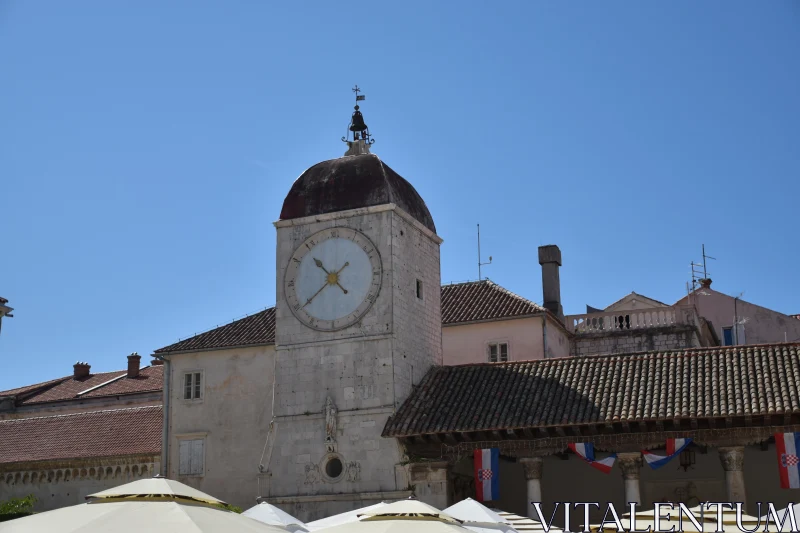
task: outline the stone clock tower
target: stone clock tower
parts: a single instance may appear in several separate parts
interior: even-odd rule
[[[440,240],[427,207],[412,185],[369,151],[373,141],[356,104],[344,157],[315,164],[297,179],[285,199],[277,229],[276,352],[274,417],[263,499],[280,504],[306,522],[373,503],[407,496],[408,483],[400,466],[402,451],[395,440],[380,437],[386,422],[432,365],[442,365],[440,290]]]

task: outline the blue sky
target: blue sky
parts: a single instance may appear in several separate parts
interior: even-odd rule
[[[459,281],[477,278],[476,224],[481,223],[483,255],[495,257],[483,274],[532,300],[542,301],[537,246],[554,242],[563,250],[562,293],[566,313],[582,313],[586,304],[601,308],[633,290],[670,303],[684,295],[691,261],[700,261],[702,243],[716,260],[709,265],[715,288],[785,313],[800,313],[798,206],[800,191],[800,68],[800,4],[791,1],[621,2],[424,2],[364,3],[227,1],[115,2],[4,2],[0,4],[0,208],[2,212],[0,292],[16,310],[0,333],[0,390],[70,373],[75,360],[89,361],[97,371],[123,368],[128,353],[148,355],[161,346],[275,304],[275,222],[289,185],[311,164],[342,155],[356,83],[368,97],[361,108],[376,141],[372,151],[415,186],[428,204],[442,239],[442,281]]]

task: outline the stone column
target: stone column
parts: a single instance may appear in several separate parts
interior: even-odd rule
[[[527,517],[539,519],[531,502],[542,502],[541,480],[543,465],[543,457],[532,457],[530,458],[522,458],[518,460],[523,466],[527,489]]]
[[[625,501],[627,507],[631,503],[635,503],[640,507],[642,503],[639,481],[640,475],[640,470],[643,464],[642,457],[640,452],[626,452],[624,453],[618,453],[617,458],[619,462],[623,477],[625,490]]]
[[[744,451],[744,446],[732,446],[730,447],[721,447],[718,449],[720,460],[725,471],[726,484],[728,501],[732,503],[741,502],[746,510],[746,499],[744,475],[743,469]]]

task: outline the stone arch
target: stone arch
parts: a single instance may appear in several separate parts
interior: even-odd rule
[[[131,473],[130,466],[128,465],[126,465],[123,470],[123,473],[124,477],[129,478]]]
[[[34,484],[39,482],[39,473],[37,472],[33,472],[31,475],[31,483]]]
[[[83,479],[87,478],[88,474],[87,470],[84,468],[85,469],[81,469],[79,474],[80,478],[84,478]]]
[[[14,476],[14,483],[15,485],[20,483],[21,481],[21,477],[20,473],[16,473]]]
[[[70,476],[74,479],[78,479],[80,476],[80,471],[76,468],[72,470],[72,476]]]
[[[61,470],[57,470],[55,474],[55,482],[59,482],[63,480],[64,476],[64,472]]]
[[[122,468],[119,466],[117,466],[114,472],[114,478],[117,478],[122,476]]]
[[[106,467],[104,477],[107,479],[111,479],[113,476],[113,469],[110,467]]]
[[[139,466],[137,465],[133,465],[130,470],[132,476],[137,477],[138,477],[140,472],[139,470]]]
[[[66,482],[70,481],[72,477],[71,474],[71,470],[69,469],[67,469],[64,471],[63,480]]]
[[[26,472],[26,473],[23,474],[22,481],[23,484],[28,484],[30,481],[30,474]]]

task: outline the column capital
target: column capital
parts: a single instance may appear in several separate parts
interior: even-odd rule
[[[527,457],[518,459],[519,463],[521,463],[524,469],[525,479],[528,480],[540,480],[542,476],[543,460],[541,457]]]
[[[718,448],[720,460],[725,471],[743,471],[744,451],[744,446],[729,446],[727,447],[722,447]]]
[[[624,479],[629,480],[639,479],[640,471],[643,464],[642,456],[640,452],[623,452],[617,454],[617,459],[620,465]]]

